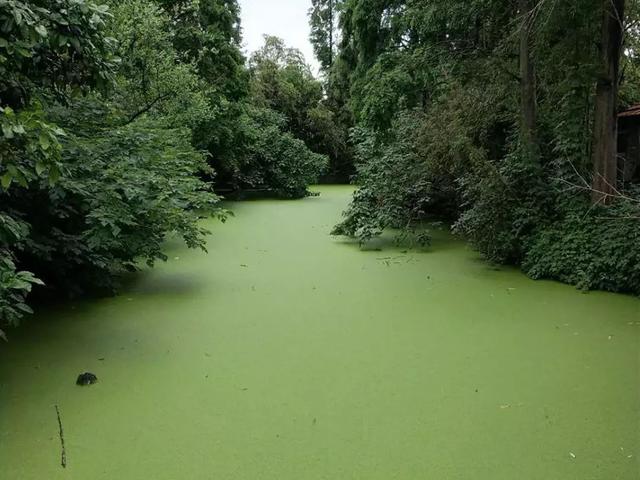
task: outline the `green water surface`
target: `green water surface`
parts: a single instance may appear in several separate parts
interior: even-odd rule
[[[105,479],[336,480],[638,480],[640,475],[640,300],[606,293],[583,294],[570,287],[551,282],[533,282],[514,270],[491,268],[462,242],[440,232],[428,251],[406,250],[381,240],[382,251],[362,251],[351,243],[328,235],[350,197],[349,187],[321,187],[322,196],[301,201],[254,201],[231,205],[237,216],[223,226],[212,221],[208,255],[172,244],[168,263],[141,275],[121,296],[60,306],[41,313],[11,335],[11,344],[0,346],[0,479],[5,480]],[[56,404],[61,412],[68,466],[61,468]],[[100,383],[84,388],[75,386],[76,376],[85,370],[97,374]]]

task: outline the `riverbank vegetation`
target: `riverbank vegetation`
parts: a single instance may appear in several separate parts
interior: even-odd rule
[[[334,234],[349,235],[365,242],[392,227],[428,243],[423,227],[430,218],[446,220],[492,262],[519,265],[530,277],[555,279],[584,288],[640,293],[640,194],[637,175],[617,156],[617,112],[640,101],[640,13],[638,4],[621,0],[418,1],[412,0],[313,0],[310,13],[311,39],[322,73],[317,79],[301,53],[275,37],[266,37],[263,48],[244,58],[237,0],[128,0],[120,1],[58,0],[54,2],[0,0],[0,327],[17,324],[34,295],[54,297],[113,291],[121,274],[166,258],[162,246],[168,235],[180,235],[190,247],[204,249],[206,232],[199,220],[209,216],[226,219],[220,196],[249,190],[282,198],[305,198],[310,184],[320,181],[354,181],[359,187]]]
[[[629,175],[616,151],[617,112],[640,101],[639,11],[637,3],[618,0],[543,1],[453,1],[315,0],[312,18],[316,51],[320,53],[330,96],[348,115],[357,167],[358,189],[342,223],[333,232],[354,236],[364,242],[391,227],[411,232],[431,217],[445,218],[490,261],[519,265],[530,277],[557,279],[583,288],[640,293],[640,230],[637,176]]]
[[[163,243],[168,234],[181,236],[191,248],[204,248],[205,232],[198,221],[205,216],[225,217],[217,191],[260,188],[285,198],[306,196],[308,186],[326,171],[329,161],[323,150],[327,112],[321,109],[322,88],[300,56],[288,50],[286,57],[272,57],[269,45],[247,65],[240,49],[239,7],[234,0],[129,0],[100,3],[82,0],[62,0],[54,2],[2,0],[0,8],[0,327],[16,324],[24,314],[32,312],[26,299],[35,285],[39,294],[54,297],[112,291],[121,273],[164,259]],[[315,137],[315,150],[304,143]]]

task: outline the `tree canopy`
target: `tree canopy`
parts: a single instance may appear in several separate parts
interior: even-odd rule
[[[558,2],[539,0],[501,1],[435,1],[346,0],[340,7],[341,38],[338,53],[329,74],[333,94],[354,116],[351,138],[356,152],[358,190],[336,233],[356,236],[363,242],[391,227],[421,233],[423,221],[433,217],[448,218],[457,232],[465,236],[491,261],[519,264],[534,278],[556,278],[587,288],[640,292],[637,208],[637,185],[620,176],[616,150],[616,112],[640,100],[638,89],[638,5],[598,0]]]
[[[189,247],[204,249],[206,232],[199,221],[207,216],[227,217],[216,192],[228,189],[260,189],[282,197],[303,197],[325,169],[329,160],[306,144],[299,110],[320,108],[323,87],[308,74],[297,77],[283,64],[277,74],[299,89],[298,103],[288,109],[259,95],[268,80],[258,77],[242,55],[238,2],[234,0],[113,0],[103,4],[82,0],[62,0],[54,2],[0,0],[0,328],[16,324],[30,309],[26,296],[36,297],[65,296],[114,291],[122,274],[167,258],[163,249],[167,236],[181,236]]]

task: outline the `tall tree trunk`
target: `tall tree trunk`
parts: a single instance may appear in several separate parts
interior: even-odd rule
[[[333,66],[334,58],[334,22],[335,18],[334,5],[334,0],[329,0],[329,51],[330,49],[329,58],[329,70],[331,70]]]
[[[592,201],[608,203],[615,192],[617,180],[617,133],[618,129],[617,110],[619,79],[619,69],[623,43],[623,27],[625,4],[625,0],[603,0],[603,12],[600,51],[601,71],[597,82],[595,104],[593,142],[593,170]]]
[[[518,0],[518,7],[523,19],[520,32],[520,46],[519,50],[520,68],[521,96],[521,131],[523,140],[527,149],[531,152],[535,150],[536,140],[537,106],[536,83],[536,75],[534,63],[532,58],[531,47],[534,21],[533,14],[533,0]]]

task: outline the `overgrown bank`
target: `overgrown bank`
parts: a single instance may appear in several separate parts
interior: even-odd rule
[[[316,50],[323,54],[329,93],[350,119],[360,188],[335,233],[356,236],[363,242],[391,227],[410,231],[428,216],[444,216],[455,222],[455,230],[466,237],[491,261],[520,265],[531,277],[557,279],[587,289],[640,293],[640,199],[637,178],[616,154],[616,112],[640,101],[640,42],[638,2],[587,0],[560,2],[533,1],[458,1],[316,0],[314,20]]]
[[[308,187],[334,163],[341,138],[331,128],[331,112],[324,108],[321,83],[314,79],[302,56],[273,39],[247,63],[241,52],[240,8],[235,0],[113,0],[104,5],[87,0],[34,1],[0,0],[0,323],[0,328],[17,323],[30,310],[27,297],[37,284],[40,293],[58,296],[79,295],[94,291],[113,291],[120,273],[164,259],[163,242],[168,234],[179,234],[191,248],[204,248],[205,233],[198,221],[204,216],[225,217],[216,189],[266,189],[283,198],[305,197]]]

